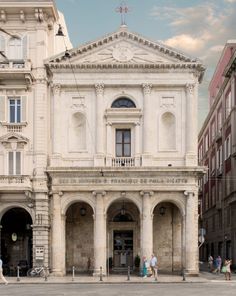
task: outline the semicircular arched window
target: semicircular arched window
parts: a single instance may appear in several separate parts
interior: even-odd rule
[[[118,214],[113,218],[113,222],[132,222],[133,220],[132,216],[130,214],[126,213],[122,215],[120,212],[119,214]]]
[[[113,102],[111,107],[114,108],[136,108],[136,106],[133,101],[128,98],[124,97],[121,97],[117,99]]]

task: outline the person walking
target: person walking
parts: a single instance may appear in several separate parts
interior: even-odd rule
[[[156,277],[157,267],[157,258],[153,253],[151,256],[150,265],[152,274],[150,275]]]
[[[217,274],[220,274],[221,270],[222,260],[220,256],[217,256],[216,260],[215,261],[216,268],[215,271]]]
[[[0,277],[4,282],[6,286],[8,283],[8,282],[5,278],[3,274],[3,270],[2,267],[3,263],[0,257]]]

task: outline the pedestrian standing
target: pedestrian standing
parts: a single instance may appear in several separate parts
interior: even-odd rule
[[[3,263],[0,257],[0,277],[4,282],[6,286],[8,283],[8,282],[5,278],[3,274],[3,270],[2,267]]]
[[[208,267],[211,273],[213,270],[213,262],[214,260],[212,256],[210,255],[209,254],[208,261]]]
[[[230,259],[226,259],[224,263],[225,271],[225,280],[231,280],[231,268],[230,270],[231,261]]]
[[[151,272],[153,273],[150,275],[155,277],[156,276],[157,266],[157,257],[153,254],[152,253],[150,262]]]
[[[143,278],[146,278],[147,276],[148,268],[148,264],[149,264],[147,259],[146,256],[143,256],[142,261],[142,274]]]
[[[222,260],[220,256],[217,256],[216,260],[215,261],[216,267],[215,271],[218,275],[219,273],[220,275],[221,269]]]

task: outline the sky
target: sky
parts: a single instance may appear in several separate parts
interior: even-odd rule
[[[130,31],[138,33],[144,37],[161,42],[180,50],[186,54],[200,59],[207,68],[203,81],[199,88],[199,102],[198,106],[199,122],[199,128],[200,128],[208,112],[208,86],[222,51],[227,40],[236,39],[236,0],[133,0],[125,0],[126,3],[130,10],[126,18],[126,23]],[[90,41],[95,40],[118,29],[121,23],[121,16],[115,11],[122,1],[116,0],[55,0],[57,7],[64,15],[72,45],[76,47]]]

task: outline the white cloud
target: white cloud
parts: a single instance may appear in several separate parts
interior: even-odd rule
[[[172,47],[181,49],[187,53],[188,52],[194,53],[199,51],[200,50],[204,47],[204,40],[199,38],[195,38],[190,35],[186,34],[180,34],[182,35],[177,35],[164,41],[164,43]]]

